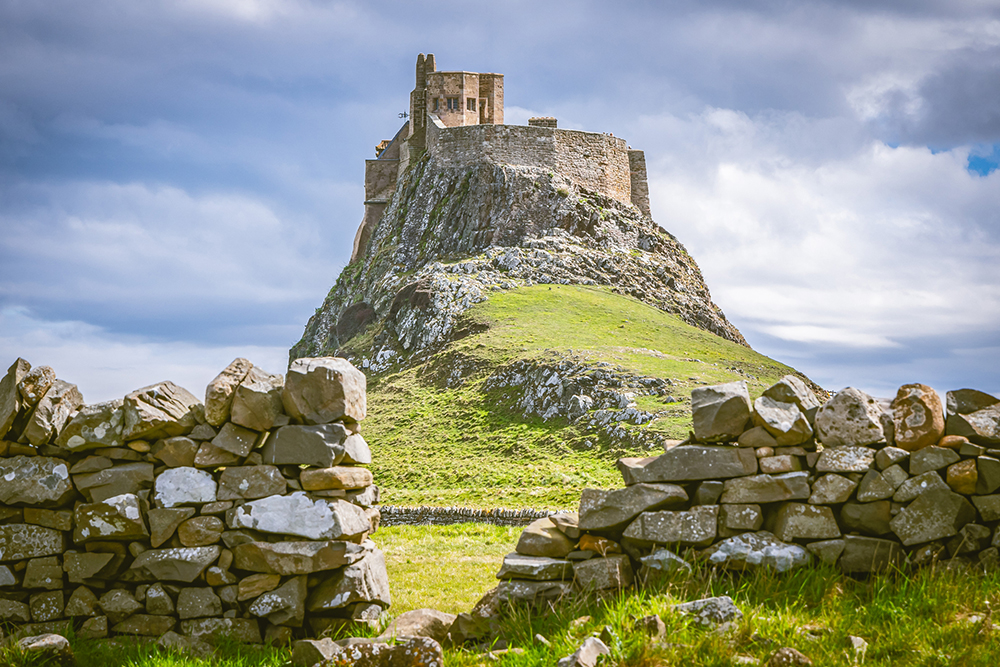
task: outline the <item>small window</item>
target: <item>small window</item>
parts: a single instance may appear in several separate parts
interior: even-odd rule
[[[460,98],[447,98],[447,109],[450,111],[460,111]]]
[[[433,110],[438,112],[439,108],[439,98],[434,98],[433,103]]]
[[[470,111],[476,111],[476,98],[467,98],[467,110]]]

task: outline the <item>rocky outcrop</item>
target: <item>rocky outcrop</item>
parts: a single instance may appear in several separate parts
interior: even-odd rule
[[[357,423],[366,415],[365,376],[343,358],[297,360],[287,378],[265,372],[238,358],[207,387],[205,404],[174,383],[163,382],[135,391],[121,400],[87,406],[76,387],[58,379],[52,369],[17,360],[0,384],[0,575],[0,621],[17,624],[22,635],[75,626],[77,636],[100,637],[117,633],[161,638],[163,645],[191,649],[220,634],[255,643],[316,635],[357,622],[374,623],[391,603],[384,558],[368,536],[379,527],[378,490],[367,467],[372,455]]]
[[[466,168],[448,168],[424,157],[402,174],[383,216],[371,236],[365,258],[345,268],[325,301],[308,323],[302,339],[291,351],[291,358],[332,354],[340,349],[360,366],[378,372],[392,368],[410,356],[437,347],[452,337],[459,316],[471,306],[488,298],[491,292],[537,283],[604,285],[683,318],[685,322],[746,346],[742,335],[713,303],[696,263],[677,240],[633,206],[582,189],[560,174],[535,168],[485,163]]]

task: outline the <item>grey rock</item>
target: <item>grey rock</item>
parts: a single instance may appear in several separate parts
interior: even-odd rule
[[[28,604],[14,600],[8,600],[0,597],[0,621],[12,623],[27,623],[31,621],[30,608]]]
[[[35,589],[39,588],[52,590],[62,588],[62,578],[63,570],[59,558],[55,556],[34,558],[28,562],[21,586],[26,589]]]
[[[236,388],[231,408],[231,419],[232,423],[257,431],[265,431],[271,428],[283,410],[281,394],[285,379],[280,375],[270,374],[253,366]]]
[[[196,398],[186,390],[169,381],[164,381],[129,393],[124,400],[124,418],[122,436],[124,440],[144,439],[151,440],[185,434],[194,428],[196,422],[194,417],[193,408],[200,404]]]
[[[948,417],[947,430],[949,434],[965,436],[974,443],[987,447],[997,447],[1000,443],[1000,404],[996,404],[968,414],[958,414]]]
[[[74,492],[66,462],[62,459],[40,456],[15,456],[7,458],[0,458],[0,504],[16,505],[58,506],[70,499]]]
[[[324,637],[320,639],[311,639],[297,640],[292,643],[292,650],[291,663],[297,667],[311,667],[325,660],[330,660],[340,647],[329,637]]]
[[[151,447],[150,454],[155,458],[170,467],[190,467],[194,466],[196,456],[200,445],[191,438],[183,436],[176,436],[156,441]]]
[[[567,597],[573,592],[572,583],[563,581],[542,581],[506,580],[500,582],[496,589],[498,601],[502,604],[512,603],[517,604],[533,604],[545,600],[555,600]]]
[[[892,501],[900,503],[906,503],[913,500],[926,491],[937,489],[950,490],[945,482],[938,473],[933,471],[924,473],[908,479],[901,483],[893,496]]]
[[[338,568],[358,562],[371,550],[372,545],[370,541],[361,545],[343,541],[327,541],[301,542],[288,541],[275,543],[261,542],[247,542],[232,546],[235,567],[241,570],[270,574],[287,575],[309,574]]]
[[[855,446],[831,446],[821,453],[816,465],[817,472],[849,473],[853,472],[864,473],[873,465],[876,451],[867,447]]]
[[[757,449],[765,447],[776,448],[778,444],[774,437],[765,429],[760,426],[755,426],[743,432],[739,437],[737,441],[738,446],[743,447],[751,447]]]
[[[763,523],[763,515],[760,505],[754,504],[724,504],[719,507],[718,524],[718,536],[723,537],[730,537],[744,532],[759,530]]]
[[[577,563],[574,567],[574,577],[576,585],[583,590],[613,590],[628,587],[633,583],[634,577],[629,556],[622,554],[617,554],[599,558],[594,558]]]
[[[97,503],[77,505],[74,514],[74,541],[79,544],[96,541],[130,541],[142,540],[149,536],[143,517],[139,498],[133,494],[122,494]]]
[[[134,614],[111,627],[113,633],[155,637],[159,637],[172,630],[177,621],[172,617],[160,615]]]
[[[301,626],[304,619],[307,588],[307,576],[298,576],[290,579],[274,590],[263,593],[251,603],[248,609],[250,614],[267,619],[271,623],[275,625],[285,625],[295,627]]]
[[[966,524],[974,520],[976,516],[976,511],[966,498],[949,490],[930,490],[924,492],[890,521],[891,529],[905,546],[923,543],[955,535]]]
[[[63,567],[71,583],[83,583],[92,578],[99,578],[112,575],[120,563],[120,558],[113,553],[92,552],[92,553],[69,552],[64,555],[64,562]]]
[[[334,357],[300,358],[293,361],[288,370],[282,395],[285,411],[300,424],[325,424],[341,419],[358,422],[366,417],[366,379],[363,373],[345,359]]]
[[[338,647],[332,655],[330,664],[348,664],[354,667],[376,667],[402,665],[426,665],[430,667],[441,667],[444,663],[443,652],[440,644],[433,639],[425,637],[411,637],[400,643],[393,644],[363,640],[341,640],[348,645]]]
[[[505,555],[501,568],[495,577],[502,579],[555,580],[573,579],[573,564],[567,560],[563,559],[533,556],[525,556],[516,552]]]
[[[752,449],[724,446],[681,445],[674,447],[661,456],[634,462],[629,468],[631,483],[627,477],[626,484],[643,483],[656,483],[713,479],[723,479],[754,474],[757,470],[757,460]]]
[[[855,481],[834,473],[829,473],[818,479],[812,486],[812,493],[808,499],[808,503],[825,505],[842,503],[848,501],[858,485]]]
[[[896,491],[896,487],[880,473],[873,469],[869,469],[865,474],[858,487],[857,494],[857,500],[862,503],[891,498]]]
[[[983,495],[991,494],[1000,489],[1000,459],[993,456],[977,456],[977,481],[976,494]]]
[[[31,369],[30,363],[19,357],[8,369],[5,375],[0,381],[0,439],[4,438],[10,429],[21,407],[21,398],[18,386]]]
[[[430,638],[440,643],[447,642],[449,630],[457,618],[457,615],[426,608],[406,612],[396,617],[376,639],[378,641],[386,641],[397,638],[410,637],[423,637]]]
[[[787,375],[764,391],[762,395],[780,402],[796,404],[803,413],[819,407],[821,403],[801,379],[793,375]]]
[[[782,542],[766,531],[749,532],[725,539],[702,552],[709,563],[734,570],[772,569],[778,572],[782,572],[807,565],[812,561],[809,553],[801,546]]]
[[[147,590],[145,596],[145,606],[147,614],[154,615],[173,615],[176,609],[173,599],[161,583],[157,582],[150,586]]]
[[[946,467],[960,460],[959,454],[952,449],[933,446],[927,446],[911,454],[909,462],[909,471],[911,475],[918,476],[926,472],[938,470]]]
[[[219,427],[229,419],[236,389],[250,371],[253,366],[247,359],[237,358],[232,362],[210,382],[206,389],[205,408],[205,418],[209,425]]]
[[[671,484],[651,484],[639,483],[619,490],[609,491],[594,489],[586,489],[582,491],[579,508],[579,529],[587,531],[613,530],[623,528],[642,512],[660,509],[673,509],[684,505],[689,498],[682,487]]]
[[[679,613],[690,616],[699,624],[704,626],[717,625],[742,619],[743,615],[729,596],[719,596],[673,605],[672,610]]]
[[[51,591],[36,593],[32,594],[29,599],[29,606],[33,622],[44,622],[53,621],[62,618],[64,609],[64,595],[62,590],[53,590]]]
[[[881,422],[881,410],[874,398],[859,390],[850,387],[839,392],[817,410],[815,421],[816,434],[819,441],[826,447],[849,446],[863,446],[880,442],[885,438]]]
[[[83,405],[61,430],[55,440],[55,444],[73,451],[82,451],[103,447],[122,447],[122,431],[124,415],[122,399],[116,399],[111,401],[90,405]]]
[[[261,450],[262,462],[266,464],[279,465],[307,465],[324,468],[335,466],[344,459],[345,453],[343,444],[347,439],[349,434],[342,424],[328,424],[308,426],[284,426],[273,431]]]
[[[720,502],[724,504],[757,504],[809,498],[811,491],[808,480],[809,476],[807,472],[802,471],[775,475],[757,475],[726,480]]]
[[[24,637],[17,640],[16,645],[34,664],[57,665],[68,667],[76,665],[76,660],[68,640],[59,634],[51,633],[47,633],[39,635]]]
[[[641,513],[623,533],[623,538],[641,546],[678,544],[705,546],[711,543],[717,534],[718,506],[696,506],[687,511],[662,511]]]
[[[895,447],[889,446],[878,450],[876,454],[876,464],[880,470],[884,470],[894,465],[901,464],[907,460],[910,454],[908,451]]]
[[[51,442],[64,427],[73,413],[84,404],[83,397],[76,385],[65,382],[57,379],[40,400],[29,418],[23,432],[21,440],[25,440],[36,447]]]
[[[125,590],[121,589],[114,589],[101,596],[98,602],[100,608],[112,623],[118,623],[134,613],[142,609],[142,605],[136,600],[132,594]]]
[[[181,634],[196,639],[212,642],[225,637],[248,644],[261,644],[261,638],[259,624],[256,619],[240,618],[200,618],[184,620],[180,624]]]
[[[259,434],[255,431],[237,425],[231,422],[226,422],[210,443],[217,448],[223,450],[241,458],[248,455],[256,442]]]
[[[777,539],[786,542],[798,539],[810,540],[838,538],[841,533],[831,508],[826,506],[800,503],[785,503],[778,510],[775,521],[774,534]]]
[[[691,572],[691,565],[682,558],[678,556],[668,549],[662,548],[654,550],[651,554],[644,556],[639,559],[641,564],[640,576],[644,581],[654,575],[669,575],[679,571],[684,572]]]
[[[699,505],[712,505],[717,504],[722,493],[724,486],[723,481],[719,480],[707,480],[700,483],[695,491],[692,498],[692,504]]]
[[[767,396],[762,396],[754,401],[753,421],[757,425],[762,427],[774,437],[779,446],[789,446],[802,444],[810,440],[813,434],[813,430],[805,416],[794,402],[781,402]]]
[[[49,528],[26,524],[6,524],[0,526],[0,562],[15,561],[62,554],[66,546],[66,538],[63,532]]]
[[[149,510],[146,514],[149,524],[151,546],[155,548],[160,546],[170,538],[181,523],[194,515],[196,510],[190,507],[180,507],[178,508],[162,508]]]
[[[972,496],[971,500],[977,509],[982,520],[988,522],[996,521],[1000,520],[1000,493],[993,495],[982,495]]]
[[[98,614],[98,599],[90,589],[85,586],[81,586],[73,591],[66,605],[64,612],[67,617],[88,616],[94,616]]]
[[[869,535],[883,535],[890,532],[891,508],[891,503],[887,500],[860,503],[854,502],[845,503],[840,510],[840,520],[845,531],[854,531]]]
[[[516,552],[522,555],[555,558],[564,558],[574,547],[574,543],[566,534],[562,532],[550,518],[544,517],[532,522],[521,532],[516,548]]]
[[[751,405],[749,395],[745,381],[739,381],[714,386],[692,389],[692,414],[695,438],[702,442],[735,441],[743,432],[751,414]]]
[[[905,553],[898,541],[853,535],[844,535],[844,548],[839,563],[841,570],[846,573],[882,572],[899,566],[903,561]]]
[[[164,581],[193,582],[205,569],[219,558],[220,548],[216,545],[204,547],[194,547],[159,549],[151,549],[144,551],[135,558],[130,570],[139,580],[154,581],[159,580]]]
[[[156,476],[154,491],[154,499],[158,507],[169,508],[187,505],[197,505],[217,501],[217,484],[210,473],[191,467],[178,467],[169,469]]]
[[[561,659],[557,663],[557,667],[597,667],[600,655],[611,655],[610,650],[606,644],[596,637],[588,637],[574,653]]]
[[[845,548],[845,541],[842,539],[827,540],[812,542],[805,545],[807,550],[821,562],[828,565],[835,566],[837,563]]]
[[[347,464],[355,464],[366,465],[372,463],[372,456],[369,446],[363,437],[358,433],[351,433],[343,442],[344,455],[342,463]]]
[[[225,468],[219,477],[217,496],[217,500],[255,499],[276,495],[283,495],[287,489],[287,483],[277,467],[267,465],[239,466]]]
[[[144,462],[131,462],[117,465],[97,472],[73,475],[73,482],[76,488],[91,502],[100,502],[108,498],[128,493],[137,494],[142,490],[149,488],[153,482],[153,464]]]
[[[947,546],[949,552],[952,557],[979,552],[989,546],[992,531],[984,525],[972,523],[967,523],[959,530],[957,535],[948,541]]]
[[[336,572],[311,591],[306,604],[307,610],[311,612],[330,611],[358,602],[376,603],[386,609],[390,606],[391,600],[384,556],[377,548],[373,548],[363,559]]]
[[[313,500],[300,491],[286,496],[273,496],[248,502],[234,510],[229,520],[229,528],[234,529],[252,529],[267,533],[298,536],[314,540],[355,539],[370,531],[371,525],[362,508],[342,500]]]

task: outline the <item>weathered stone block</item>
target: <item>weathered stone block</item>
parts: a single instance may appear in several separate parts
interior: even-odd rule
[[[797,445],[809,441],[813,435],[813,430],[806,417],[795,403],[778,401],[765,395],[760,397],[754,401],[753,421],[757,425],[762,427],[774,437],[779,446],[786,446]]]
[[[210,425],[219,427],[229,419],[236,389],[246,376],[253,366],[251,362],[243,358],[237,358],[232,362],[210,382],[206,389],[205,408],[205,419]]]
[[[844,549],[840,558],[839,563],[841,570],[846,573],[882,572],[902,564],[905,553],[897,541],[852,535],[846,535],[842,538],[844,542]]]
[[[285,411],[299,423],[312,424],[325,424],[341,419],[360,421],[366,417],[366,379],[363,373],[345,359],[334,357],[300,358],[292,362],[288,370],[282,396]]]
[[[66,547],[66,540],[63,532],[44,527],[27,524],[6,524],[0,526],[0,562],[9,562],[62,554]]]
[[[307,601],[306,607],[309,612],[330,611],[358,602],[367,602],[376,603],[387,609],[391,603],[388,579],[386,572],[384,556],[377,548],[373,548],[363,559],[336,572],[311,591]]]
[[[864,473],[873,465],[876,451],[867,447],[855,446],[831,446],[821,453],[816,465],[816,472],[850,473],[855,472]]]
[[[139,439],[153,440],[179,435],[183,435],[193,429],[196,422],[192,410],[199,402],[191,393],[169,381],[165,381],[139,389],[126,395],[123,406],[124,415],[122,435],[124,441]]]
[[[629,525],[623,534],[623,538],[641,546],[676,544],[706,546],[711,543],[717,534],[718,506],[696,506],[687,511],[662,511],[642,513]]]
[[[219,477],[217,496],[218,500],[255,499],[276,495],[283,495],[287,489],[287,483],[277,467],[269,465],[259,465],[255,466],[244,466],[228,467],[224,469]]]
[[[348,438],[348,432],[342,424],[326,424],[309,426],[285,426],[274,430],[264,444],[261,453],[263,463],[275,465],[308,465],[325,468],[335,466],[344,459],[345,451],[342,443]]]
[[[634,577],[629,557],[623,554],[598,558],[594,558],[578,563],[574,567],[574,579],[577,586],[584,590],[613,590],[628,587],[633,583]]]
[[[695,438],[702,442],[735,441],[744,430],[751,415],[751,407],[749,395],[745,381],[740,381],[713,386],[692,389],[692,414]]]
[[[889,522],[892,530],[905,546],[913,545],[953,536],[966,524],[974,520],[976,516],[975,508],[964,497],[953,492],[949,490],[930,490],[923,493]]]
[[[808,480],[808,473],[804,471],[773,475],[758,475],[726,480],[720,502],[724,504],[757,504],[809,498],[811,491]]]
[[[233,510],[228,526],[233,529],[248,528],[268,533],[299,536],[314,540],[355,539],[370,531],[371,525],[363,509],[343,500],[312,500],[300,491],[286,496],[273,496],[248,502]]]
[[[958,453],[951,449],[934,446],[927,446],[911,454],[909,462],[909,471],[911,475],[917,476],[929,471],[933,471],[945,468],[955,462],[959,461],[960,457]]]
[[[234,564],[237,569],[255,572],[283,575],[292,575],[307,574],[334,569],[355,563],[362,559],[372,547],[370,540],[363,545],[342,541],[319,541],[315,542],[247,542],[233,546]]]
[[[787,542],[797,539],[815,540],[820,539],[829,539],[839,537],[841,533],[831,508],[820,505],[812,505],[801,503],[785,503],[779,509],[776,516],[774,534],[777,539]]]
[[[881,422],[881,409],[875,399],[860,390],[850,387],[839,392],[816,411],[815,424],[817,438],[825,447],[852,446],[863,446],[880,442],[885,438]],[[829,470],[834,473],[841,470]]]
[[[563,558],[573,550],[575,544],[548,516],[536,520],[529,524],[521,533],[516,548],[516,552],[522,555],[555,558]]]
[[[752,475],[757,471],[757,460],[752,449],[739,447],[683,445],[671,449],[661,456],[639,461],[630,467],[631,482],[626,479],[626,483],[654,483],[703,480],[708,479],[722,479]]]
[[[69,469],[65,461],[61,459],[41,456],[15,456],[7,458],[0,458],[0,504],[23,505],[58,506],[69,500],[73,494],[73,486],[70,481]]]
[[[896,446],[912,452],[937,444],[945,432],[944,411],[937,393],[931,387],[921,384],[909,384],[901,386],[892,404],[893,420]]]
[[[808,500],[809,503],[826,505],[842,503],[848,501],[858,484],[852,480],[834,473],[830,473],[819,478],[812,486],[812,492]]]
[[[661,509],[671,509],[682,506],[689,498],[682,487],[671,484],[653,484],[639,483],[625,488],[612,491],[593,489],[583,489],[581,496],[579,510],[579,529],[587,531],[613,530],[623,528],[642,512]]]

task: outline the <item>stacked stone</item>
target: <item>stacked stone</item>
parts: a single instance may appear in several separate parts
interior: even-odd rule
[[[850,573],[872,572],[908,563],[918,565],[942,560],[953,566],[991,568],[1000,564],[1000,398],[969,389],[948,392],[945,407],[931,387],[918,384],[903,385],[893,401],[875,399],[852,387],[839,392],[823,404],[796,376],[786,376],[752,403],[744,381],[697,389],[692,392],[693,434],[687,441],[668,447],[662,456],[618,460],[626,487],[618,490],[583,490],[578,513],[537,520],[526,529],[498,575],[501,597],[528,601],[564,595],[577,588],[615,588],[630,584],[638,567],[640,577],[690,566],[674,552],[683,549],[731,570],[769,567],[782,571],[818,560]]]
[[[19,358],[0,383],[0,621],[21,625],[25,634],[61,632],[74,624],[77,636],[100,637],[112,634],[155,636],[172,646],[227,635],[246,642],[277,641],[318,634],[334,626],[376,621],[390,602],[384,557],[368,537],[379,525],[378,490],[367,467],[372,455],[357,426],[366,414],[366,377],[343,358],[313,358],[294,361],[286,376],[268,374],[245,359],[236,359],[208,385],[204,403],[170,381],[133,391],[122,399],[86,406],[76,386],[57,379],[51,367],[34,368]]]

